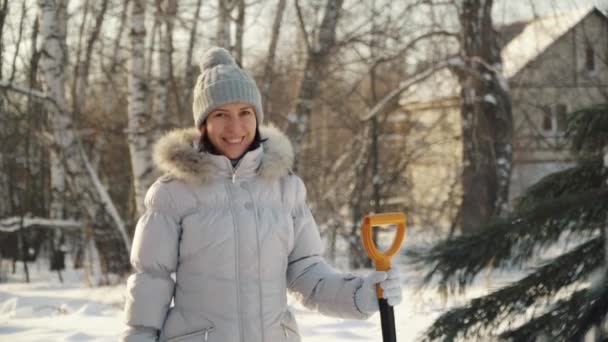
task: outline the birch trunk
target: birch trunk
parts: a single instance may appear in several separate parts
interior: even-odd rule
[[[49,214],[51,219],[64,219],[66,208],[66,170],[60,154],[63,150],[67,162],[75,160],[73,145],[75,145],[73,134],[71,118],[67,114],[67,106],[65,92],[65,68],[67,60],[67,49],[65,41],[66,33],[67,0],[60,0],[56,2],[48,0],[39,0],[40,12],[40,33],[42,37],[40,68],[43,78],[43,90],[55,103],[56,107],[49,106],[48,111],[51,131],[53,132],[56,146],[51,150],[50,160],[51,166],[51,201]],[[82,172],[76,168],[75,177],[82,176]]]
[[[75,125],[67,108],[65,93],[65,67],[67,58],[66,39],[67,0],[39,0],[41,45],[39,66],[42,76],[44,95],[30,89],[21,90],[30,95],[44,99],[49,115],[49,125],[54,144],[51,150],[51,195],[50,218],[55,219],[63,219],[68,214],[83,210],[87,218],[97,223],[95,234],[96,242],[101,250],[113,252],[115,255],[107,255],[108,263],[113,265],[110,270],[124,270],[128,264],[127,254],[130,249],[130,241],[123,223],[106,190],[101,184],[96,174],[89,165],[87,157],[73,129]],[[98,222],[101,213],[98,208],[105,208],[117,229],[119,236],[103,222]],[[126,250],[122,250],[118,242],[121,238]],[[68,205],[68,199],[79,204],[78,206]],[[69,184],[71,192],[67,193]]]
[[[142,215],[144,211],[144,197],[147,190],[154,180],[154,172],[151,156],[152,139],[155,134],[155,124],[153,119],[147,111],[147,87],[145,57],[145,39],[146,33],[144,24],[145,16],[145,0],[132,0],[131,15],[131,46],[129,68],[128,121],[128,142],[131,159],[137,214]]]
[[[279,37],[283,15],[285,10],[286,0],[278,0],[276,12],[272,28],[270,44],[269,45],[264,72],[261,83],[262,103],[266,111],[270,112],[271,110],[268,103],[268,98],[273,79],[273,73],[276,53],[276,49]]]
[[[5,44],[4,39],[6,39],[4,34],[5,21],[8,11],[8,0],[4,0],[0,9],[0,61],[3,60],[5,49]],[[5,141],[4,139],[7,133],[6,129],[8,125],[5,121],[7,116],[4,112],[5,111],[4,104],[4,97],[0,95],[0,141]],[[0,188],[4,189],[8,189],[9,182],[7,174],[5,171],[4,153],[0,153]],[[9,204],[9,199],[5,196],[1,196],[0,201],[0,217],[8,214]],[[3,79],[3,63],[0,63],[0,79]],[[1,262],[1,255],[0,260]]]
[[[608,221],[607,221],[604,227],[604,254],[605,262],[604,266],[606,271],[605,276],[606,277],[608,277]],[[608,169],[608,145],[604,147],[604,157],[603,159],[605,168]],[[608,179],[606,179],[607,184],[608,183]]]
[[[343,0],[327,0],[323,19],[317,35],[312,42],[306,42],[308,47],[306,64],[301,82],[298,96],[296,102],[295,117],[290,117],[286,131],[294,147],[295,158],[294,169],[298,170],[302,144],[303,139],[308,129],[310,118],[313,108],[314,102],[318,95],[320,81],[324,78],[330,59],[331,54],[336,44],[336,30],[343,2]],[[301,23],[302,29],[306,33],[303,23]]]
[[[471,233],[493,216],[502,214],[507,209],[509,181],[511,175],[513,126],[510,99],[507,86],[502,74],[502,63],[496,36],[491,17],[492,0],[463,1],[460,17],[462,27],[461,38],[463,67],[456,70],[461,87],[461,108],[463,151],[463,168],[462,179],[463,193],[461,211],[463,233]]]

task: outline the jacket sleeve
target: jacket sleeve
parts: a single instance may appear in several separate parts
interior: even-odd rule
[[[125,316],[126,327],[121,336],[121,342],[143,342],[156,341],[158,333],[161,330],[173,297],[175,284],[171,274],[176,271],[178,256],[178,243],[180,232],[180,216],[170,191],[171,184],[158,181],[151,186],[146,195],[145,202],[146,210],[137,223],[130,258],[134,273],[128,278],[126,291]]]
[[[297,181],[295,202],[292,214],[294,226],[294,246],[288,258],[287,285],[290,291],[308,308],[329,316],[345,318],[365,319],[371,316],[360,311],[356,306],[354,298],[356,290],[360,288],[363,282],[362,278],[353,275],[341,273],[332,268],[322,257],[323,246],[318,227],[306,202],[306,191],[304,185],[299,177],[293,176]]]

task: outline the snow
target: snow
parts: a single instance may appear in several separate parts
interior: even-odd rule
[[[5,274],[10,265],[6,259],[0,265],[0,340],[25,342],[44,341],[116,341],[123,329],[122,312],[125,290],[124,280],[110,279],[114,286],[87,287],[87,276],[84,271],[71,269],[70,258],[66,258],[67,270],[62,272],[64,283],[60,284],[56,273],[48,271],[48,261],[41,260],[28,264],[31,283],[23,283],[24,277],[21,262],[18,266],[16,274]],[[396,323],[397,341],[402,342],[413,342],[441,314],[450,308],[463,305],[472,298],[484,295],[507,283],[521,278],[526,273],[519,270],[505,270],[494,272],[482,272],[464,296],[452,296],[447,299],[438,294],[436,288],[420,289],[419,283],[423,275],[408,263],[406,258],[400,255],[393,260],[393,265],[399,269],[402,283],[402,304],[394,308]],[[293,298],[289,296],[288,303],[296,317],[303,342],[382,341],[380,317],[377,313],[366,321],[340,319],[324,316],[306,309]],[[424,234],[416,234],[420,231],[410,226],[402,249],[408,249],[412,245],[431,243],[433,239]],[[372,270],[357,270],[358,275]],[[345,261],[336,266],[343,270]]]
[[[506,78],[510,78],[534,59],[554,42],[589,14],[594,9],[592,7],[581,9],[563,13],[551,16],[543,17],[533,21],[516,37],[503,48],[501,53],[504,64],[504,73]]]
[[[488,94],[484,96],[484,102],[490,103],[496,105],[497,103],[497,101],[494,95],[490,94]]]
[[[18,230],[22,228],[27,228],[32,226],[53,227],[60,227],[66,229],[70,229],[77,230],[82,227],[82,222],[74,220],[70,220],[52,219],[37,217],[8,217],[0,220],[0,232],[13,232]]]
[[[113,286],[86,287],[83,273],[72,269],[63,272],[64,284],[60,284],[55,273],[44,271],[49,268],[45,262],[29,263],[32,282],[28,284],[22,283],[23,275],[20,263],[16,275],[9,275],[8,282],[0,283],[0,334],[5,341],[116,341],[122,329],[122,309],[125,284],[121,283]],[[290,297],[289,304],[297,319],[303,342],[310,342],[382,341],[379,314],[366,321],[348,320],[327,317],[306,309]],[[415,341],[417,336],[439,315],[449,306],[462,304],[465,298],[458,297],[446,302],[434,291],[428,290],[417,292],[416,274],[404,271],[401,277],[403,281],[403,303],[395,308],[397,339],[401,342]],[[488,291],[483,286],[470,293],[479,295]]]

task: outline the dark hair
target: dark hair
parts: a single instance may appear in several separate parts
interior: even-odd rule
[[[198,152],[207,152],[218,155],[221,154],[212,143],[209,138],[207,134],[205,134],[200,137],[198,145]],[[259,127],[256,127],[256,132],[253,140],[249,147],[246,151],[251,151],[257,149],[261,144],[268,139],[262,139],[260,134]]]

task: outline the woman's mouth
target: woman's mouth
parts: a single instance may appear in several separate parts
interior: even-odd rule
[[[244,139],[244,135],[243,137],[235,138],[223,138],[223,140],[229,144],[234,144],[232,145],[240,144]]]

